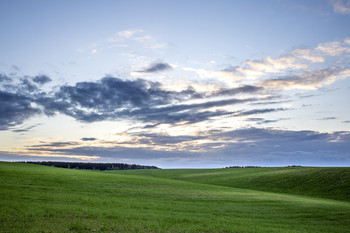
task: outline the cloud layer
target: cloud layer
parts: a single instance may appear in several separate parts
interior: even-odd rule
[[[41,86],[51,80],[48,76],[25,77],[16,80],[9,76],[1,75],[2,84],[0,94],[1,110],[1,129],[5,130],[23,123],[25,119],[41,114],[52,116],[58,113],[72,117],[79,121],[86,122],[91,122],[107,120],[114,120],[120,118],[128,118],[148,123],[173,123],[182,122],[193,123],[207,120],[213,117],[230,115],[235,116],[263,113],[272,110],[259,109],[255,111],[235,111],[211,109],[258,101],[261,97],[237,98],[231,97],[240,94],[257,94],[263,91],[262,87],[247,85],[236,88],[222,88],[209,92],[199,92],[190,86],[186,90],[176,91],[165,90],[160,83],[139,79],[133,81],[120,79],[115,77],[106,77],[94,82],[80,82],[73,85],[63,85],[54,90],[48,92],[42,91]],[[197,101],[196,103],[190,101]]]
[[[84,159],[93,159],[97,157],[101,161],[125,161],[129,160],[150,163],[171,167],[178,167],[185,164],[190,167],[197,167],[196,161],[202,161],[200,166],[217,167],[228,165],[260,165],[279,166],[294,165],[340,166],[350,162],[350,132],[319,133],[314,131],[296,131],[250,128],[243,129],[224,131],[210,131],[208,135],[186,136],[169,136],[152,133],[138,133],[133,136],[138,140],[124,143],[100,141],[99,146],[86,145],[85,142],[43,142],[23,148],[22,155],[29,154],[40,154],[40,156],[50,155],[70,158],[74,157]],[[140,146],[133,147],[135,143]]]
[[[138,71],[138,73],[154,73],[162,71],[171,70],[173,67],[167,63],[158,62],[160,63],[156,63],[152,64],[148,67],[142,70]]]

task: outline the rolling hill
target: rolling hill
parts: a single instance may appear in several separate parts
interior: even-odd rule
[[[340,200],[350,201],[350,168],[342,167],[329,167],[325,168],[317,167],[271,167],[267,168],[237,168],[215,169],[177,169],[145,171],[140,170],[130,171],[123,171],[117,172],[123,174],[133,174],[156,177],[160,177],[193,182],[239,188],[264,191],[279,193],[285,193],[302,195]]]
[[[146,174],[145,171],[107,172],[56,168],[37,165],[0,162],[0,232],[260,232],[349,232],[350,224],[350,203],[345,201],[326,199],[305,195],[286,194],[231,187],[235,172],[241,172],[241,178],[235,180],[236,186],[245,184],[244,177],[245,170],[222,169],[206,170],[159,170]],[[271,168],[271,173],[279,170],[276,168]],[[266,177],[269,169],[264,167]]]

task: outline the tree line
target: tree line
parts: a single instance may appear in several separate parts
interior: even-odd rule
[[[135,164],[117,163],[94,163],[74,162],[70,162],[50,161],[26,161],[21,163],[27,163],[32,164],[49,166],[63,168],[77,169],[98,170],[119,170],[138,169],[159,169],[158,167],[154,166],[139,165]]]
[[[261,168],[261,166],[227,166],[229,167],[224,167],[227,168]]]

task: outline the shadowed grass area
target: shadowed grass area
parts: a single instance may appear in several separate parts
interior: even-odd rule
[[[184,180],[197,183],[201,183],[256,190],[280,193],[285,193],[302,195],[340,200],[350,201],[350,168],[344,167],[330,167],[326,168],[316,167],[276,167],[274,168],[240,168],[218,169],[184,169],[162,170],[151,170],[119,171],[117,173],[130,174],[135,174],[156,177],[161,177],[180,180]]]
[[[64,169],[27,164],[7,163],[0,163],[0,232],[7,232],[349,232],[350,206],[349,202],[281,194],[213,185],[196,183],[186,181],[146,176],[140,172],[126,174]],[[184,171],[183,176],[188,176],[191,172]]]

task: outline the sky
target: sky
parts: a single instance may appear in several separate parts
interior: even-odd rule
[[[0,43],[0,161],[65,161],[130,163],[157,166],[163,168],[213,168],[231,166],[350,166],[350,0],[265,0],[210,1],[106,0],[49,1],[1,0],[0,28],[1,32]]]

